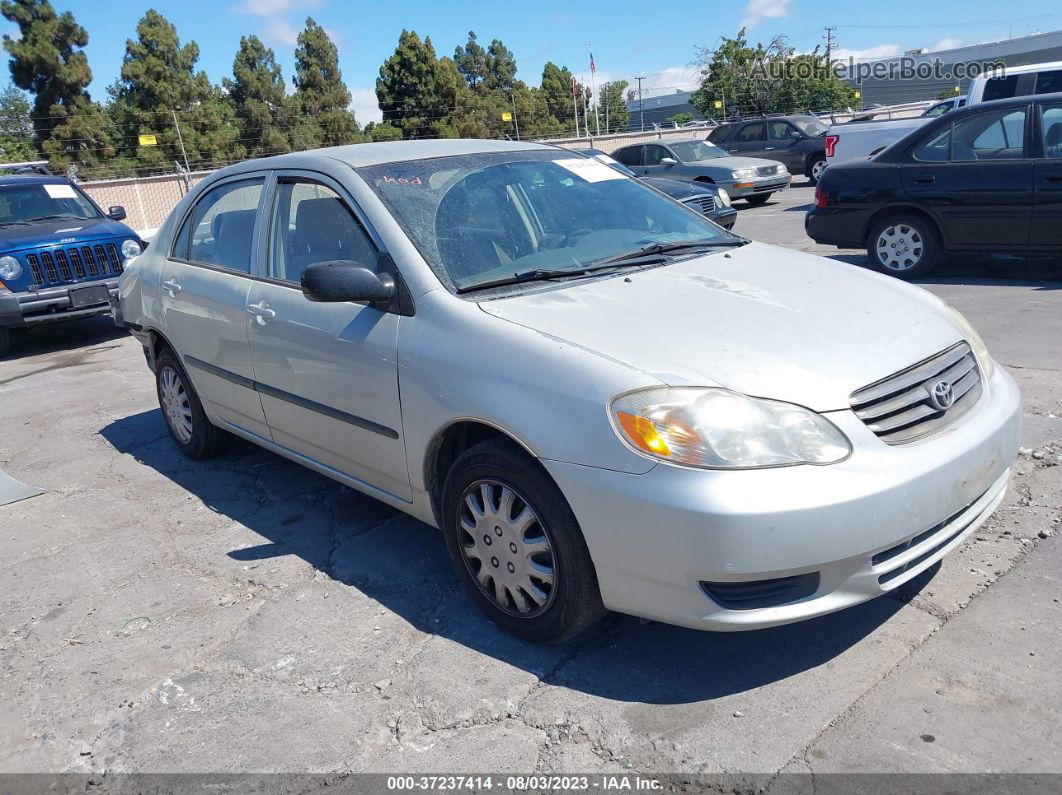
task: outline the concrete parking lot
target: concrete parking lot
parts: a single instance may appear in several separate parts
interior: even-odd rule
[[[955,261],[924,286],[964,311],[1025,391],[1025,444],[1004,506],[961,549],[899,592],[848,611],[794,626],[743,634],[706,634],[620,617],[602,632],[575,645],[548,649],[517,642],[480,616],[453,576],[438,532],[310,471],[244,443],[212,463],[183,460],[168,437],[139,345],[102,319],[59,327],[24,339],[18,353],[0,362],[0,469],[46,492],[0,510],[0,772],[435,771],[718,773],[1062,771],[1062,532],[1062,269],[1057,262]],[[834,256],[859,267],[862,255],[814,246],[803,234],[803,210],[813,197],[810,187],[799,186],[761,207],[742,207],[735,230],[755,239]]]

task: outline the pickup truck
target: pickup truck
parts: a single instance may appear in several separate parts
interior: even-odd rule
[[[853,122],[831,125],[825,136],[825,150],[828,166],[847,161],[864,158],[881,150],[902,138],[913,130],[928,122],[933,117],[917,116],[919,117],[861,122]]]

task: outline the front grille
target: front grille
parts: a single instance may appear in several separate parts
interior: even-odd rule
[[[35,287],[43,287],[72,282],[91,277],[101,277],[120,274],[122,270],[122,262],[117,246],[113,243],[107,243],[46,250],[25,255],[26,264],[33,278]]]
[[[981,380],[976,360],[967,343],[962,342],[924,361],[855,392],[850,397],[851,408],[874,434],[890,445],[905,444],[935,433],[956,420],[976,404],[982,392]],[[933,389],[943,383],[950,386],[951,401],[944,407],[943,401],[933,399]]]
[[[702,589],[712,600],[725,609],[738,610],[745,610],[772,607],[789,604],[812,595],[819,589],[820,577],[818,571],[805,574],[764,580],[736,582],[700,582]]]
[[[709,194],[704,196],[693,197],[683,201],[684,204],[706,215],[710,215],[715,211],[716,205],[714,197]]]
[[[783,165],[766,165],[757,167],[757,174],[760,176],[770,176],[782,173]]]

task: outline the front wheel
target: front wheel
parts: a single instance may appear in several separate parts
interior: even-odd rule
[[[465,451],[454,463],[444,483],[441,506],[444,533],[451,559],[460,579],[483,612],[496,623],[513,634],[537,643],[562,643],[583,633],[607,615],[598,590],[596,573],[578,523],[561,491],[534,460],[508,440],[487,440]]]
[[[817,156],[811,163],[808,169],[807,174],[812,185],[817,184],[828,164],[827,159],[823,156]]]
[[[771,193],[762,193],[746,197],[746,201],[751,205],[761,205],[767,202]]]
[[[212,424],[206,416],[201,402],[178,359],[172,350],[166,349],[159,354],[155,367],[158,399],[170,433],[177,446],[184,455],[195,460],[209,459],[222,454],[228,447],[231,441],[231,435]]]
[[[935,266],[939,257],[940,244],[935,230],[930,223],[919,217],[911,215],[897,215],[882,219],[871,231],[867,240],[868,259],[876,269],[905,280],[927,275]]]

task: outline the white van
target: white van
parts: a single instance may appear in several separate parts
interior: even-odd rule
[[[1062,91],[1062,61],[1053,62],[1020,66],[1006,67],[1002,76],[985,75],[973,79],[970,84],[967,96],[968,105],[1000,99]]]

